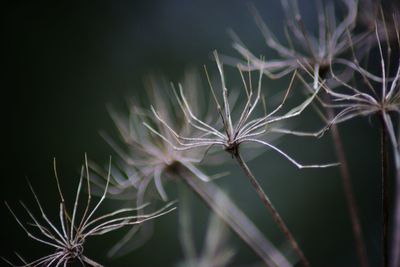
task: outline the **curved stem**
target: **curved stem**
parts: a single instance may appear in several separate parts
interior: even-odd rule
[[[381,164],[382,186],[382,210],[383,214],[382,227],[382,244],[383,262],[383,266],[386,267],[388,266],[388,238],[389,240],[388,232],[389,210],[389,204],[388,181],[388,166],[389,162],[388,157],[388,136],[387,129],[384,120],[382,116],[381,135]]]
[[[238,149],[234,155],[239,164],[245,173],[248,179],[252,185],[262,201],[264,205],[271,214],[274,220],[283,233],[302,263],[306,267],[310,267],[310,264],[304,255],[299,246],[278,212],[275,208],[270,200],[264,191],[251,171],[239,153]]]

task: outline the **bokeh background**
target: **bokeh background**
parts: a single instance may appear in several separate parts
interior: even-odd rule
[[[53,156],[57,159],[58,172],[66,195],[72,200],[85,152],[92,159],[104,163],[113,152],[98,134],[99,130],[114,132],[114,126],[106,110],[106,104],[124,108],[126,97],[143,98],[144,92],[143,79],[150,73],[162,74],[172,81],[179,81],[188,67],[202,68],[203,63],[212,66],[211,51],[215,49],[224,54],[238,56],[232,48],[227,29],[232,28],[256,54],[274,55],[267,49],[248,9],[246,1],[184,1],[173,0],[169,1],[97,1],[55,2],[51,3],[10,1],[2,9],[2,75],[1,118],[2,149],[0,198],[16,208],[18,214],[23,214],[17,203],[21,199],[37,212],[25,178],[32,182],[52,218],[57,218],[58,200],[52,166]],[[276,153],[268,151],[249,163],[261,183],[284,218],[311,262],[315,266],[357,266],[350,223],[338,169],[298,170]],[[359,208],[364,237],[371,266],[377,266],[380,255],[380,208],[379,135],[377,118],[355,119],[340,126],[348,158],[355,193]],[[143,246],[125,257],[109,260],[105,255],[108,249],[124,231],[88,241],[87,251],[89,256],[109,266],[175,266],[183,257],[178,238],[179,232],[178,217],[175,211],[157,220],[153,238]],[[223,167],[232,173],[218,181],[275,244],[282,249],[288,248],[287,244],[236,165],[232,164]],[[0,256],[11,259],[15,249],[28,259],[36,259],[48,250],[27,238],[6,209],[5,205],[1,204],[0,238],[2,245]],[[328,135],[319,140],[290,137],[283,138],[278,145],[303,163],[328,162],[335,160],[333,148]],[[279,1],[253,0],[254,5],[278,37],[283,37],[282,26],[283,13]],[[239,240],[232,235],[230,244],[238,251],[232,266],[243,266],[259,262],[258,258]],[[208,210],[193,196],[195,228],[200,244],[207,220]],[[304,130],[317,129],[322,123],[309,111],[295,125]],[[300,1],[306,23],[313,27],[314,16],[313,1]],[[284,89],[288,81],[268,83],[266,78],[264,83],[272,95]],[[174,183],[167,185],[167,190],[174,191]]]

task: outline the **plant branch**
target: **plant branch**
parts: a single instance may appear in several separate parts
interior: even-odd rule
[[[297,255],[302,264],[306,267],[310,267],[310,264],[304,255],[299,246],[278,212],[275,208],[270,200],[264,191],[251,171],[241,156],[237,148],[237,152],[233,154],[246,175],[246,176],[252,185],[262,201],[264,205],[271,214],[274,220],[283,233]]]

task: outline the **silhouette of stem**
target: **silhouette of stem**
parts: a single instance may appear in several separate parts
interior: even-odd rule
[[[389,210],[389,204],[388,181],[388,171],[389,167],[388,166],[389,162],[388,157],[388,134],[385,122],[382,114],[381,135],[381,165],[382,187],[382,210],[383,214],[382,223],[382,246],[383,266],[386,267],[388,266],[388,244],[389,240],[388,232]]]

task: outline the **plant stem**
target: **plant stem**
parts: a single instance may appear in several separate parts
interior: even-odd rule
[[[274,245],[270,241],[265,238],[263,234],[245,214],[236,206],[231,198],[220,189],[217,185],[212,182],[208,182],[206,183],[193,176],[190,172],[186,171],[182,168],[179,172],[180,174],[180,178],[185,182],[187,186],[197,194],[206,205],[222,219],[250,248],[254,252],[260,257],[267,266],[291,267],[292,265]]]
[[[400,265],[400,252],[399,254],[400,248],[400,190],[400,166],[398,160],[399,162],[399,155],[395,155],[396,159],[396,178],[395,185],[396,183],[394,195],[395,200],[394,205],[394,216],[393,227],[391,255],[390,267],[399,267]],[[396,146],[394,153],[399,153],[398,149]]]
[[[352,188],[350,174],[344,150],[344,148],[338,128],[336,124],[331,125],[331,136],[334,144],[335,152],[340,164],[339,167],[343,185],[349,213],[350,215],[354,239],[355,240],[358,259],[361,267],[367,267],[369,266],[367,258],[366,251],[362,236],[362,230],[360,221],[358,215],[358,210]],[[333,109],[331,107],[327,107],[326,109],[328,121],[332,121],[335,117]],[[327,97],[325,101],[329,104],[330,99]]]
[[[381,135],[381,164],[382,186],[382,206],[383,216],[382,225],[383,231],[382,238],[383,260],[383,266],[386,267],[388,266],[388,232],[389,210],[389,204],[388,181],[388,166],[389,162],[388,157],[388,135],[386,125],[384,120],[382,116]]]
[[[299,258],[302,264],[306,267],[310,267],[310,264],[306,258],[289,230],[281,217],[264,191],[251,171],[245,162],[242,158],[238,149],[234,155],[239,164],[245,173],[247,177],[259,196],[265,206],[271,214],[274,220],[284,234],[286,238]]]

